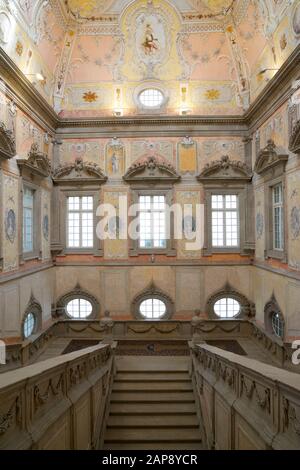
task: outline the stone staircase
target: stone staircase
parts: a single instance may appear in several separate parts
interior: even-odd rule
[[[118,370],[114,381],[110,404],[110,411],[106,431],[104,437],[104,449],[109,450],[168,449],[194,450],[203,448],[192,384],[187,368],[183,370],[181,366],[177,369],[169,370],[169,364],[164,371],[161,367],[141,370],[141,362],[146,358],[139,358],[139,367],[135,370],[131,368]]]

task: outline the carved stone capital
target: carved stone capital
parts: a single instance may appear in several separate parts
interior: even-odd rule
[[[0,160],[3,159],[9,159],[15,156],[16,152],[16,147],[14,134],[12,130],[7,129],[4,123],[5,122],[0,122]]]

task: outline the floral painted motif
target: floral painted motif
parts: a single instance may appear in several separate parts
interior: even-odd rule
[[[94,102],[98,99],[98,95],[94,92],[88,91],[90,92],[85,92],[83,95],[83,100],[88,103],[90,103]]]
[[[210,89],[205,92],[205,96],[207,100],[211,100],[212,101],[217,100],[220,96],[220,91],[215,89]]]

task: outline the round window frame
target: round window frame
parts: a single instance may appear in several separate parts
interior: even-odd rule
[[[134,90],[133,95],[133,100],[138,112],[141,114],[158,114],[163,113],[167,104],[169,100],[169,94],[167,90],[162,87],[160,83],[152,82],[144,83],[140,85]],[[152,89],[159,91],[163,95],[163,100],[159,106],[151,107],[145,106],[140,100],[141,92]]]
[[[217,320],[226,321],[231,321],[238,320],[246,318],[251,318],[255,317],[255,305],[247,299],[248,298],[236,290],[227,282],[223,288],[219,290],[209,297],[206,303],[206,310],[208,314],[209,318]],[[239,303],[240,307],[239,313],[235,317],[224,318],[220,317],[215,313],[214,308],[215,302],[224,298],[231,298],[235,300]]]
[[[93,314],[93,304],[90,299],[88,299],[84,297],[81,295],[82,296],[77,296],[73,298],[68,300],[65,305],[65,313],[68,318],[72,320],[88,320],[90,319],[92,314]],[[91,305],[92,309],[91,313],[88,316],[84,317],[76,317],[71,315],[68,311],[68,306],[70,302],[74,301],[75,300],[84,300],[88,302]]]
[[[273,335],[282,340],[284,338],[285,330],[285,324],[284,320],[282,316],[279,312],[275,311],[274,311],[270,313],[270,319],[272,330]],[[282,327],[282,334],[277,334],[274,325],[274,320],[273,322],[274,316],[278,316],[280,323],[281,321]]]
[[[264,308],[264,315],[265,329],[267,332],[269,334],[278,341],[283,342],[284,340],[286,329],[286,325],[285,320],[279,305],[274,294],[272,294],[271,299],[266,304]],[[274,314],[278,314],[283,324],[283,334],[282,336],[278,336],[275,332],[273,328],[273,316]]]
[[[23,341],[30,341],[31,338],[38,333],[41,328],[42,322],[42,308],[40,304],[32,297],[31,298],[25,311],[23,315],[22,321],[21,324],[21,337]],[[32,333],[27,337],[25,336],[24,331],[25,322],[27,317],[30,313],[33,314],[35,321],[34,327]]]
[[[56,317],[63,318],[67,320],[76,321],[88,321],[92,319],[98,318],[100,315],[100,305],[98,301],[94,296],[87,292],[80,289],[76,289],[68,293],[63,296],[58,300],[56,310]],[[68,313],[67,308],[68,303],[76,299],[82,299],[87,301],[91,303],[92,307],[92,311],[90,315],[84,318],[79,318],[73,317]]]
[[[143,109],[152,110],[162,109],[161,108],[165,100],[165,96],[164,94],[159,88],[155,87],[147,87],[140,91],[137,98],[138,98],[140,104]],[[141,99],[141,96],[144,92],[152,90],[159,92],[161,96],[161,100],[160,103],[153,106],[150,106],[143,103]]]
[[[229,295],[223,295],[218,299],[215,300],[213,304],[213,310],[215,317],[221,320],[234,320],[241,316],[242,306],[240,301],[232,295],[228,294]],[[215,307],[216,303],[224,299],[231,299],[238,303],[239,307],[239,310],[237,314],[233,316],[230,316],[222,317],[215,312]]]
[[[161,321],[162,319],[166,319],[166,315],[168,318],[168,307],[165,299],[162,298],[156,295],[152,295],[154,296],[148,296],[148,297],[141,300],[138,305],[138,313],[141,319],[148,321]],[[165,313],[161,316],[158,318],[148,318],[146,317],[142,314],[140,309],[143,302],[144,302],[148,300],[158,300],[164,304],[165,306]]]
[[[136,297],[132,303],[132,313],[134,318],[146,322],[153,322],[158,321],[158,322],[170,319],[174,313],[174,303],[170,297],[162,293],[156,291],[150,292],[146,292],[141,294]],[[162,301],[165,304],[166,308],[164,315],[157,319],[147,318],[141,314],[140,310],[140,306],[144,300],[155,299]]]

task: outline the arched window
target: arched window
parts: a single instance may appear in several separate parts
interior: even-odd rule
[[[64,295],[58,300],[56,310],[56,317],[64,317],[68,319],[81,320],[95,318],[99,315],[100,310],[100,306],[98,300],[92,295],[88,292],[83,290],[78,283],[74,289],[74,290]]]
[[[217,316],[221,318],[233,318],[237,316],[240,312],[241,307],[238,301],[230,297],[223,297],[215,302],[214,307],[214,311]]]
[[[156,298],[148,298],[150,299],[143,300],[139,308],[140,314],[144,317],[148,319],[158,319],[164,316],[166,312],[166,307],[165,303],[161,300]]]

